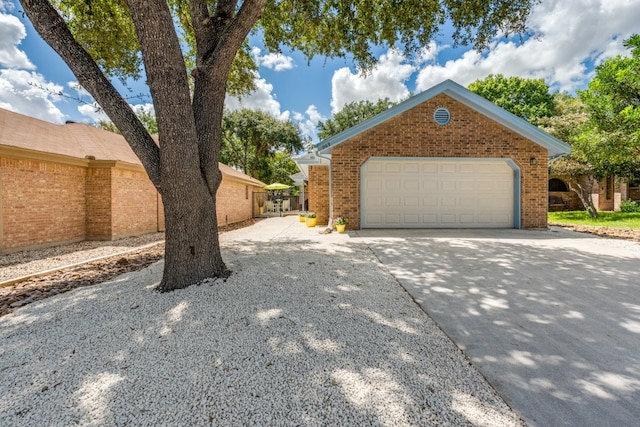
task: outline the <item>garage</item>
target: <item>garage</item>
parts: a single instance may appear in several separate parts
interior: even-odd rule
[[[517,175],[515,165],[502,159],[409,159],[380,158],[368,160],[361,168],[362,228],[518,228],[516,203]]]
[[[386,110],[375,116],[318,143],[315,148],[297,160],[308,181],[309,210],[317,213],[317,223],[331,225],[335,218],[346,218],[348,231],[363,228],[490,228],[547,229],[548,183],[547,159],[570,153],[570,146],[452,81],[445,81]]]

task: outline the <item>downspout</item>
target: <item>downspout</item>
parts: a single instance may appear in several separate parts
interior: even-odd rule
[[[331,158],[322,156],[319,152],[316,151],[316,155],[321,158],[329,161],[329,217],[328,228],[332,228],[332,218],[333,208],[332,185],[332,169]]]

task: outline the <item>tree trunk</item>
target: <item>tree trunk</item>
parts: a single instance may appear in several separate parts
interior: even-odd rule
[[[221,181],[218,159],[222,138],[221,127],[227,77],[233,60],[244,39],[264,10],[267,0],[245,0],[240,7],[232,0],[217,1],[211,17],[210,3],[203,0],[189,2],[198,48],[195,75],[195,93],[192,101],[182,52],[168,4],[165,0],[126,0],[140,45],[148,84],[155,109],[158,126],[159,148],[154,142],[126,102],[107,79],[94,60],[75,39],[60,14],[45,0],[21,0],[24,10],[43,39],[56,50],[69,66],[81,85],[97,100],[141,160],[150,178],[163,197],[166,232],[164,275],[158,290],[167,291],[182,288],[211,277],[227,277],[229,273],[220,253],[216,215],[216,193]]]
[[[221,257],[218,235],[215,198],[211,195],[203,178],[196,177],[184,183],[188,196],[183,190],[173,187],[163,192],[166,229],[164,274],[158,290],[164,292],[183,288],[201,281],[207,278],[227,277],[230,273]]]
[[[593,218],[597,218],[598,216],[597,210],[593,204],[592,193],[593,184],[592,182],[592,178],[588,177],[586,178],[588,181],[588,186],[586,187],[581,184],[580,181],[581,176],[575,177],[572,176],[568,181],[569,189],[577,194],[583,205],[588,214]]]

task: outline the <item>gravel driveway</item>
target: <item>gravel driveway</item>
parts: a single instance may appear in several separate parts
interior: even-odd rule
[[[637,426],[640,419],[640,243],[596,237],[564,231],[482,230],[363,230],[353,240],[370,247],[400,282],[465,352],[511,406],[532,426]]]
[[[161,295],[153,291],[161,277],[162,263],[97,286],[76,290],[40,301],[0,318],[0,426],[137,425],[234,426],[241,425],[343,426],[348,425],[451,425],[506,426],[523,424],[452,342],[416,304],[368,248],[347,235],[321,235],[299,223],[296,217],[266,219],[251,227],[222,234],[223,256],[234,272],[232,277]]]

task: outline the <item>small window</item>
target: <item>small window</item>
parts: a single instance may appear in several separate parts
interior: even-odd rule
[[[561,180],[557,178],[553,178],[549,180],[549,184],[548,191],[553,192],[568,192],[568,188],[566,184]]]
[[[249,189],[248,185],[245,185],[245,199],[249,200]]]
[[[438,108],[434,113],[434,119],[437,124],[441,125],[445,125],[449,123],[450,121],[450,112],[445,108]]]

